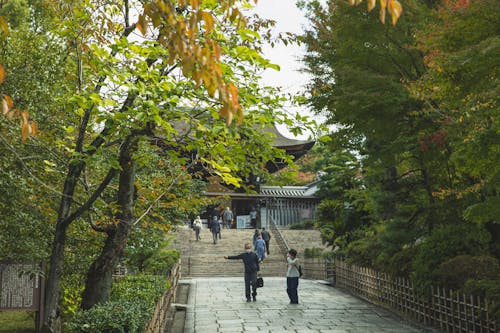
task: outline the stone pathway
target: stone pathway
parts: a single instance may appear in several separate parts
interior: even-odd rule
[[[286,279],[281,277],[264,277],[265,284],[263,288],[258,289],[257,302],[245,303],[243,278],[199,278],[181,281],[190,284],[184,333],[209,333],[222,332],[226,333],[247,332],[261,332],[278,333],[282,332],[315,333],[419,333],[436,331],[418,328],[402,320],[390,312],[369,303],[363,301],[319,281],[301,279],[299,285],[299,305],[290,305],[286,292]]]

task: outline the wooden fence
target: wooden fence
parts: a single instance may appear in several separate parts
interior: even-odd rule
[[[321,258],[301,258],[301,264],[303,272],[302,278],[309,279],[320,280],[324,280],[329,282],[330,284],[335,285],[335,267],[333,262],[325,260]]]
[[[372,269],[347,264],[343,261],[336,259],[333,277],[326,279],[333,279],[337,287],[344,288],[357,295],[375,303],[392,309],[423,324],[440,328],[443,332],[464,333],[499,333],[495,318],[491,317],[489,310],[493,307],[492,303],[478,297],[470,296],[440,288],[432,288],[432,294],[428,297],[422,296],[417,293],[409,280],[401,278],[393,278],[387,274],[376,271]]]
[[[173,317],[173,310],[171,304],[176,301],[175,300],[177,289],[181,275],[181,260],[174,266],[170,272],[169,276],[169,280],[171,284],[169,289],[161,298],[157,303],[153,312],[152,318],[145,327],[145,331],[149,333],[162,333],[166,332],[166,327],[170,322]]]

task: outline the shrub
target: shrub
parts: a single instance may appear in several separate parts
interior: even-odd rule
[[[374,267],[374,263],[377,257],[381,250],[381,247],[376,238],[373,236],[353,241],[349,244],[346,252],[347,262],[361,266],[368,267]]]
[[[99,304],[88,310],[84,311],[78,311],[67,325],[68,331],[72,333],[81,333],[85,332],[100,333],[138,333],[142,332],[145,325],[151,318],[156,301],[168,290],[168,283],[164,277],[138,275],[140,276],[126,276],[117,283],[113,285],[111,296],[109,301],[103,304]]]
[[[461,254],[478,255],[482,255],[487,253],[488,245],[490,238],[490,234],[480,226],[471,224],[455,224],[436,228],[433,233],[418,246],[418,251],[415,259],[413,263],[413,272],[412,276],[416,287],[420,292],[429,292],[430,286],[439,284],[439,279],[437,275],[440,264],[449,259]]]
[[[78,311],[67,326],[70,333],[78,333],[89,332],[96,333],[140,333],[148,321],[151,317],[153,306],[148,302],[142,299],[130,300],[109,301],[101,305],[97,305],[86,311]]]
[[[394,276],[404,277],[408,278],[412,272],[412,268],[413,260],[417,252],[417,247],[413,246],[409,246],[400,251],[395,254],[389,259],[387,264],[386,269],[388,273]]]
[[[482,256],[460,255],[446,261],[440,265],[436,273],[440,285],[448,287],[457,290],[461,289],[469,279],[477,280],[490,279],[500,276],[500,271],[498,261],[497,259],[489,256]]]
[[[468,280],[462,290],[465,294],[476,295],[485,298],[494,303],[494,306],[490,308],[490,313],[497,321],[500,320],[500,277],[497,275],[496,279],[474,280]]]
[[[304,257],[307,258],[318,258],[322,257],[323,253],[323,249],[321,248],[313,247],[315,248],[306,248],[304,251]]]
[[[289,229],[296,230],[309,230],[314,228],[314,221],[312,220],[304,220],[300,222],[290,225]]]
[[[161,249],[156,252],[149,258],[144,262],[144,272],[150,274],[167,276],[172,268],[178,261],[180,257],[180,252],[177,250],[173,250]]]

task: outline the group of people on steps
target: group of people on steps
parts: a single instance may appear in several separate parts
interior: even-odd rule
[[[269,246],[271,238],[271,234],[264,227],[260,230],[256,228],[253,237],[253,243],[245,243],[244,248],[244,252],[237,255],[229,256],[224,256],[225,259],[234,260],[242,260],[244,265],[244,272],[245,294],[247,302],[256,301],[257,291],[257,278],[260,271],[260,263],[264,260],[266,256],[270,255]],[[287,256],[287,262],[288,266],[286,275],[287,279],[287,293],[290,300],[290,304],[298,304],[298,288],[300,275],[299,270],[300,265],[297,256],[297,251],[294,249],[289,249]],[[234,220],[233,214],[229,207],[226,208],[219,218],[215,215],[208,222],[208,229],[212,232],[213,244],[217,244],[218,240],[221,239],[221,229],[224,227],[229,229],[233,226]],[[198,215],[192,225],[195,232],[196,241],[202,240],[200,234],[202,227],[202,221]],[[257,216],[251,213],[256,210],[254,208],[250,213],[252,227],[255,229]]]
[[[245,243],[244,248],[245,252],[236,255],[228,256],[224,256],[225,259],[234,260],[242,260],[244,265],[244,274],[245,294],[247,302],[256,301],[257,291],[257,278],[260,272],[260,260],[256,252],[252,251],[252,247],[250,243]],[[297,257],[297,251],[294,249],[289,249],[287,256],[287,262],[288,266],[286,275],[287,281],[287,293],[290,300],[290,304],[299,304],[298,297],[298,289],[300,273],[300,265],[299,260]]]

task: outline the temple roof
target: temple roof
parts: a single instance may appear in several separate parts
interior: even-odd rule
[[[211,196],[228,196],[232,198],[240,197],[245,198],[270,198],[268,197],[277,198],[290,198],[313,199],[318,199],[315,195],[318,189],[318,182],[315,182],[305,186],[271,186],[261,185],[259,193],[249,194],[245,193],[225,192],[208,191],[204,192],[204,195]]]
[[[276,126],[270,126],[265,128],[265,132],[274,134],[273,137],[273,146],[288,150],[289,149],[294,150],[299,150],[309,146],[309,150],[315,142],[314,140],[299,140],[286,137],[280,133]]]

